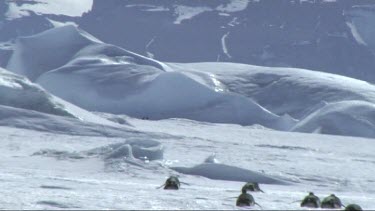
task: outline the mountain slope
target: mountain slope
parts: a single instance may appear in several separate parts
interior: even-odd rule
[[[169,65],[177,71],[189,71],[195,73],[201,72],[214,74],[224,87],[228,90],[256,100],[260,104],[269,110],[279,115],[288,114],[295,118],[300,119],[322,106],[326,102],[335,102],[347,100],[362,100],[368,102],[375,103],[375,86],[369,83],[351,78],[322,72],[301,69],[287,68],[274,68],[232,63],[190,63],[186,64],[180,63],[174,63]]]
[[[193,119],[202,121],[244,124],[259,124],[276,129],[290,127],[289,122],[284,120],[278,121],[279,117],[266,110],[255,102],[245,97],[236,94],[220,91],[220,83],[212,76],[208,74],[194,75],[175,72],[168,66],[158,61],[141,56],[112,45],[104,44],[91,36],[71,25],[55,28],[30,37],[20,38],[7,68],[15,72],[26,75],[40,84],[53,94],[88,110],[120,114],[125,114],[140,118],[159,119],[176,117]],[[55,51],[59,51],[59,54],[50,54]]]
[[[327,103],[356,100],[375,104],[375,87],[369,83],[347,77],[326,73],[301,69],[264,67],[231,63],[172,63],[166,64],[102,42],[72,25],[67,25],[28,37],[21,37],[8,65],[9,69],[28,76],[32,78],[50,92],[76,105],[88,110],[118,114],[123,114],[139,118],[156,120],[170,118],[185,118],[200,121],[219,123],[231,123],[245,125],[259,124],[263,126],[279,130],[289,131],[295,126],[298,120],[304,122],[309,116]],[[317,132],[340,135],[351,135],[369,137],[375,136],[365,131],[375,129],[375,127],[362,124],[359,119],[354,119],[352,123],[359,125],[356,131],[341,132],[337,130],[308,130],[304,132]],[[340,116],[332,116],[333,121],[340,121]],[[51,51],[60,51],[60,54],[49,55]],[[321,120],[318,125],[313,127],[323,127]],[[369,117],[369,121],[373,121],[373,117]],[[44,43],[42,48],[39,44]]]
[[[123,0],[93,1],[86,0],[79,9],[86,12],[77,16],[66,13],[66,8],[78,5],[75,1],[64,1],[59,12],[51,3],[36,1],[19,2],[16,11],[21,18],[12,19],[6,16],[14,2],[0,2],[0,6],[5,12],[0,20],[0,41],[6,41],[11,40],[18,36],[31,35],[54,27],[56,22],[73,22],[81,28],[103,41],[158,60],[173,62],[187,62],[214,61],[244,63],[266,66],[272,66],[295,67],[339,74],[371,82],[375,81],[373,70],[375,66],[374,53],[374,46],[371,40],[373,33],[371,26],[374,14],[374,2],[370,0],[347,0],[343,1],[309,0],[265,0],[249,1],[235,0],[197,1],[183,0],[173,1]],[[47,8],[52,7],[49,11],[40,12],[40,8]]]

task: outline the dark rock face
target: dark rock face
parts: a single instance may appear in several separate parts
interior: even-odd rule
[[[231,0],[156,0],[152,1],[148,0],[95,0],[91,11],[78,18],[45,15],[52,19],[63,21],[74,21],[82,28],[105,42],[117,45],[140,54],[147,55],[161,61],[178,62],[225,61],[270,66],[276,66],[297,67],[339,74],[373,82],[375,81],[375,65],[374,46],[364,44],[359,41],[350,25],[355,17],[361,16],[361,6],[368,13],[374,13],[375,2],[371,0],[276,0],[241,1]],[[46,27],[45,22],[41,26]]]

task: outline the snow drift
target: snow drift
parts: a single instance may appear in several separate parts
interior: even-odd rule
[[[159,119],[177,117],[209,122],[232,123],[247,125],[252,124],[260,124],[273,128],[283,128],[285,120],[280,118],[262,107],[251,99],[235,94],[224,92],[220,83],[213,74],[202,73],[198,74],[174,72],[170,67],[160,62],[144,57],[114,46],[103,43],[72,25],[66,25],[31,36],[18,39],[15,49],[7,68],[17,73],[23,74],[34,80],[52,93],[87,110],[129,115],[137,118]],[[59,52],[55,54],[51,52]]]
[[[163,155],[164,149],[160,142],[152,140],[138,139],[132,139],[134,140],[129,140],[123,143],[118,143],[92,150],[87,153],[90,154],[98,154],[103,156],[107,159],[128,158],[134,159],[134,158],[142,160],[147,160],[149,161],[163,159]]]
[[[33,130],[59,134],[64,134],[84,136],[96,136],[117,137],[121,137],[127,134],[136,133],[135,130],[128,127],[119,127],[107,120],[93,115],[86,111],[89,114],[84,116],[83,122],[81,119],[62,116],[58,116],[25,109],[0,105],[0,125],[3,126]],[[78,116],[82,116],[81,112]]]
[[[355,136],[371,138],[375,138],[375,104],[361,101],[342,101],[344,102],[329,103],[324,106],[311,114],[304,119],[295,126],[292,131],[298,132],[317,133],[338,135],[349,136]]]
[[[133,160],[137,159],[139,160],[149,162],[147,161],[159,160],[163,159],[164,147],[160,142],[154,140],[150,140],[138,138],[134,138],[132,139],[121,143],[117,143],[104,146],[85,151],[77,151],[71,152],[59,150],[51,149],[42,149],[32,154],[35,155],[39,155],[49,157],[61,158],[80,159],[94,157],[100,157],[107,161],[116,159],[125,160]]]
[[[57,117],[51,117],[43,114],[49,114],[66,117],[74,118],[83,122],[88,122],[105,125],[114,125],[114,123],[110,121],[95,115],[70,103],[52,95],[38,85],[29,81],[27,78],[10,72],[4,69],[0,68],[0,117],[0,121],[7,119],[9,125],[20,127],[28,127],[37,129],[38,127],[45,128],[49,128],[53,130],[55,124],[48,125],[48,120],[56,119],[56,121],[61,123],[67,120],[57,120]],[[33,121],[24,121],[24,118],[28,118],[32,117]],[[70,126],[65,125],[65,126],[62,125],[60,129],[66,127],[67,131]],[[10,123],[15,120],[15,125]],[[38,122],[39,125],[32,125]],[[69,125],[74,123],[69,122]],[[25,123],[28,122],[29,126]],[[39,114],[36,112],[42,112]]]
[[[281,180],[270,177],[260,173],[245,169],[237,167],[224,164],[212,163],[204,163],[190,168],[188,167],[172,167],[170,168],[180,173],[193,175],[197,175],[217,180],[227,180],[232,181],[251,182],[255,182],[265,184],[287,184],[286,182]]]
[[[126,114],[134,117],[152,119],[177,118],[185,118],[203,121],[227,123],[250,124],[262,124],[266,126],[273,127],[273,121],[277,121],[278,117],[247,98],[233,94],[216,92],[210,88],[198,82],[184,73],[168,72],[161,72],[153,68],[147,67],[134,67],[133,65],[122,65],[119,67],[113,67],[107,66],[105,72],[101,71],[104,69],[96,67],[88,69],[78,68],[73,72],[65,73],[65,68],[45,74],[37,81],[47,89],[56,95],[85,108],[91,110],[120,114]],[[65,89],[66,84],[73,89]],[[133,68],[135,68],[135,72],[127,71]],[[63,77],[66,81],[63,85]],[[129,77],[130,73],[133,77]]]
[[[75,116],[70,112],[68,111],[64,105],[58,102],[58,99],[49,94],[43,89],[39,86],[31,82],[27,79],[25,77],[14,74],[4,69],[0,68],[0,105],[10,106],[13,107],[26,109],[33,110],[45,113],[63,116]]]
[[[216,158],[216,154],[214,153],[207,157],[202,164],[197,165],[193,167],[169,167],[172,169],[180,173],[193,175],[197,175],[205,177],[216,180],[240,181],[243,182],[254,182],[268,184],[288,184],[287,182],[253,171],[233,166],[220,163]]]
[[[347,100],[360,100],[368,102],[375,103],[375,86],[367,82],[343,76],[320,72],[293,68],[276,68],[230,63],[196,63],[180,64],[174,63],[170,64],[174,69],[182,71],[188,71],[212,73],[216,75],[218,80],[230,91],[254,99],[261,105],[272,112],[279,115],[288,114],[295,118],[300,119],[319,108],[322,102],[337,102]]]

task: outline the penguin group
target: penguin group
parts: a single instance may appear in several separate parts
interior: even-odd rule
[[[254,198],[251,194],[247,193],[247,191],[258,192],[258,191],[263,192],[259,187],[258,183],[247,182],[241,189],[242,193],[238,196],[236,203],[236,206],[242,207],[245,206],[251,206],[258,205],[260,208],[261,206],[257,203],[255,202]]]
[[[339,209],[343,207],[345,208],[345,211],[362,211],[362,209],[359,205],[355,204],[351,204],[344,206],[339,198],[334,194],[332,194],[326,197],[321,201],[319,197],[312,192],[311,192],[301,200],[300,207],[312,208],[335,209]],[[248,207],[256,205],[262,207],[257,203],[256,203],[254,198],[249,192],[265,192],[259,188],[259,184],[255,182],[248,182],[242,187],[241,192],[242,192],[237,198],[236,202],[236,206],[243,207]],[[163,185],[158,188],[164,187],[165,190],[179,190],[181,182],[179,180],[177,176],[170,176]]]
[[[313,194],[315,193],[311,192],[310,192],[302,201],[300,205],[301,207],[314,208],[333,209],[339,209],[343,207],[345,208],[345,211],[361,211],[362,209],[359,205],[355,204],[350,204],[346,206],[343,205],[341,201],[335,194],[331,194],[323,199],[323,201],[320,201],[319,197]]]

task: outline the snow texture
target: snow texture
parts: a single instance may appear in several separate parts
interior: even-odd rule
[[[339,196],[344,204],[356,203],[365,209],[374,209],[375,192],[373,175],[374,169],[375,85],[357,79],[305,69],[264,67],[232,63],[164,63],[103,42],[73,25],[55,23],[55,28],[30,36],[17,38],[6,70],[0,68],[0,139],[2,143],[0,150],[1,184],[0,209],[203,209],[236,210],[235,200],[245,182],[259,182],[264,193],[253,193],[255,200],[265,209],[301,209],[299,202],[311,190],[321,198],[333,193]],[[159,188],[170,175],[176,175],[182,183],[179,191],[169,191]],[[360,28],[356,24],[356,29],[366,43],[370,45]]]

